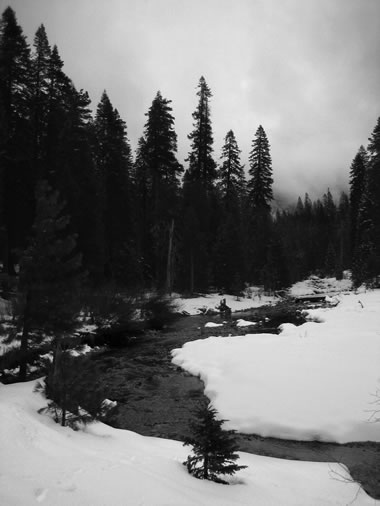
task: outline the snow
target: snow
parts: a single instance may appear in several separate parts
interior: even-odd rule
[[[206,314],[209,312],[219,312],[216,306],[219,306],[221,299],[226,299],[227,306],[231,308],[232,311],[241,311],[251,309],[279,302],[277,297],[263,295],[261,291],[257,290],[255,291],[251,289],[245,297],[241,297],[237,300],[236,296],[225,294],[220,294],[216,293],[192,298],[187,298],[175,297],[174,301],[179,311],[188,313],[189,315]]]
[[[75,357],[81,356],[90,353],[95,349],[93,347],[92,349],[89,345],[85,344],[80,346],[75,349],[70,350],[70,354]],[[95,348],[98,349],[100,348]]]
[[[257,286],[247,287],[244,291],[244,296],[238,298],[233,295],[218,293],[214,293],[191,298],[182,298],[178,294],[173,296],[173,301],[177,307],[178,311],[188,313],[189,315],[206,314],[209,312],[218,312],[218,307],[222,299],[226,299],[226,304],[230,307],[233,312],[247,310],[257,308],[266,305],[274,304],[279,301],[279,297],[265,295],[262,287]],[[306,280],[294,284],[289,290],[289,295],[294,296],[298,296],[316,294],[325,294],[333,297],[337,294],[348,291],[352,288],[352,284],[349,271],[345,271],[343,280],[336,280],[336,278],[320,278],[317,276],[311,276]]]
[[[208,322],[204,325],[206,328],[210,328],[221,327],[223,326],[223,323]]]
[[[37,414],[37,410],[45,405],[46,401],[37,393],[33,393],[34,382],[4,386],[0,384],[0,504],[7,506],[28,506],[39,504],[50,506],[216,506],[247,506],[253,504],[261,506],[316,506],[345,505],[353,501],[356,506],[373,506],[378,503],[372,499],[356,484],[347,482],[349,474],[338,464],[315,463],[281,460],[241,453],[239,463],[249,468],[238,472],[230,487],[196,479],[190,476],[182,464],[189,451],[180,442],[140,436],[132,432],[114,429],[100,423],[92,424],[84,431],[75,432],[57,425],[46,415]]]
[[[326,294],[330,296],[333,294],[344,292],[350,290],[352,287],[352,283],[349,272],[345,271],[344,276],[342,280],[338,280],[335,278],[320,278],[317,276],[312,275],[307,279],[296,283],[289,289],[289,294],[293,296],[299,296],[317,294]]]
[[[173,351],[173,362],[194,375],[199,375],[205,384],[205,393],[211,399],[221,418],[229,420],[227,426],[242,432],[289,439],[334,441],[340,443],[365,440],[380,441],[380,423],[371,423],[370,419],[375,409],[380,407],[374,403],[380,390],[380,289],[367,293],[339,295],[340,303],[334,307],[307,311],[309,321],[298,327],[291,324],[282,325],[280,334],[252,334],[234,337],[215,337],[186,343],[182,348]]]
[[[257,322],[248,321],[243,319],[238,319],[237,322],[236,326],[238,327],[242,327],[253,326],[257,325]]]

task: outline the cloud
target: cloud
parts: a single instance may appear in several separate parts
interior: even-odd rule
[[[9,0],[30,40],[40,22],[44,22],[51,42],[57,44],[65,63],[65,70],[78,87],[89,90],[95,108],[103,89],[107,89],[111,100],[127,123],[129,136],[135,149],[143,130],[146,113],[157,91],[161,90],[164,97],[171,99],[178,133],[179,157],[183,162],[189,150],[187,135],[192,129],[192,113],[197,104],[196,87],[200,76],[204,75],[213,93],[211,106],[215,144],[215,158],[219,158],[221,145],[227,130],[233,129],[241,149],[243,161],[247,164],[252,140],[259,123],[265,127],[272,149],[275,190],[295,198],[306,191],[321,193],[333,185],[347,185],[349,165],[359,146],[366,143],[380,113],[380,68],[378,64],[378,49],[380,45],[380,4],[378,0],[240,0],[234,2],[223,0],[93,0],[48,0]]]

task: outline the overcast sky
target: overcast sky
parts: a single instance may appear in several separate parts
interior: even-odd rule
[[[1,13],[8,4],[15,10],[19,22],[30,43],[39,24],[44,23],[51,45],[56,44],[65,63],[64,70],[77,87],[88,91],[95,109],[104,88],[127,124],[129,138],[134,151],[146,120],[145,115],[158,89],[165,98],[171,99],[178,137],[179,159],[183,162],[189,151],[188,133],[192,130],[192,113],[197,105],[196,89],[200,76],[204,75],[213,95],[211,102],[215,158],[219,158],[224,137],[229,129],[233,129],[242,153],[242,160],[248,168],[248,155],[257,126],[262,123],[271,145],[275,194],[289,195],[292,200],[308,191],[314,198],[329,188],[347,187],[349,167],[360,145],[365,145],[380,115],[380,0],[7,0],[0,0]]]

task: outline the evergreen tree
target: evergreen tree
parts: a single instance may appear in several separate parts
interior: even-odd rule
[[[371,215],[373,222],[373,235],[374,255],[371,275],[374,276],[379,275],[380,271],[380,116],[371,135],[367,149],[369,154],[368,177],[368,190],[371,208]]]
[[[205,189],[210,189],[216,177],[216,164],[212,157],[213,147],[213,141],[210,106],[209,102],[212,96],[211,90],[208,86],[204,77],[202,76],[199,81],[197,95],[199,98],[198,105],[192,116],[194,120],[194,130],[190,133],[188,137],[191,141],[191,150],[188,157],[189,167],[187,173],[187,179],[191,181],[200,181]]]
[[[69,426],[75,430],[78,428],[79,424],[86,424],[94,420],[102,418],[108,412],[107,407],[104,402],[106,397],[105,388],[99,381],[99,369],[93,361],[85,356],[75,356],[71,354],[70,350],[63,350],[59,357],[59,362],[54,362],[49,365],[44,383],[37,386],[37,390],[42,390],[45,395],[49,400],[48,406],[39,411],[52,413],[56,422],[63,426]]]
[[[348,195],[343,191],[340,196],[337,214],[337,227],[336,232],[337,236],[336,240],[337,246],[337,257],[336,274],[337,279],[342,279],[344,270],[350,268],[351,264],[350,230],[350,204]]]
[[[304,205],[300,196],[298,198],[296,207],[295,212],[296,215],[301,216],[304,214]]]
[[[148,119],[144,131],[144,164],[141,157],[136,167],[136,177],[143,184],[141,188],[142,192],[140,200],[145,206],[143,213],[147,229],[140,230],[145,238],[147,250],[142,253],[145,261],[150,257],[152,276],[157,287],[163,287],[168,273],[168,254],[172,255],[173,248],[174,226],[178,211],[179,176],[183,170],[176,157],[177,145],[177,136],[174,129],[174,118],[172,114],[171,101],[162,97],[158,91],[147,114]],[[142,171],[141,176],[137,174],[138,169]],[[169,245],[172,245],[169,253]]]
[[[367,182],[361,200],[358,217],[358,221],[356,241],[356,245],[352,261],[352,277],[354,286],[359,287],[363,282],[368,282],[375,273],[375,265],[376,251],[374,241],[374,227],[372,211],[372,202],[368,184]]]
[[[270,152],[270,146],[265,132],[261,124],[257,130],[252,145],[252,149],[249,156],[250,165],[249,174],[251,177],[248,183],[248,196],[249,202],[254,212],[270,211],[271,203],[273,196],[272,183],[273,185],[272,170],[272,162]]]
[[[143,135],[139,140],[134,165],[133,176],[135,183],[138,210],[136,218],[137,224],[137,256],[139,260],[141,273],[142,277],[145,282],[152,281],[153,277],[152,269],[153,261],[152,256],[150,226],[149,223],[150,218],[149,207],[149,197],[151,193],[151,181],[147,159],[146,141]]]
[[[365,187],[366,175],[368,160],[368,156],[364,147],[361,145],[355,157],[352,162],[350,170],[350,206],[351,228],[351,251],[354,252],[356,248],[356,240],[360,205]]]
[[[177,136],[174,129],[174,118],[172,114],[172,109],[170,105],[172,101],[167,99],[163,98],[161,92],[158,91],[147,114],[148,119],[145,125],[144,135],[146,143],[146,152],[147,162],[150,168],[151,172],[153,195],[157,198],[155,189],[155,185],[161,182],[165,182],[170,186],[176,188],[179,186],[179,177],[183,171],[183,167],[179,163],[176,157],[177,147]]]
[[[235,452],[238,450],[234,437],[235,431],[231,430],[227,431],[222,429],[222,425],[227,420],[216,420],[217,411],[209,405],[208,405],[200,407],[196,414],[197,418],[190,426],[192,432],[191,436],[185,438],[184,446],[188,445],[192,446],[193,455],[189,455],[184,464],[187,468],[189,473],[197,478],[209,480],[219,483],[227,484],[228,483],[219,476],[228,475],[233,475],[238,471],[247,467],[237,465],[236,461],[240,456]]]
[[[105,255],[105,275],[110,279],[115,279],[128,284],[134,283],[138,274],[137,262],[134,254],[135,248],[135,237],[132,210],[132,191],[131,187],[132,161],[131,151],[126,132],[126,123],[121,119],[117,110],[113,108],[106,92],[104,91],[97,109],[94,126],[96,142],[95,152],[96,168],[100,184],[103,189],[100,202],[103,212]]]
[[[241,279],[245,277],[243,246],[242,215],[242,205],[245,192],[245,180],[243,167],[240,161],[240,153],[234,133],[230,130],[226,135],[221,158],[223,161],[219,169],[218,176],[218,189],[222,204],[219,217],[219,225],[216,238],[215,246],[214,259],[215,281],[216,285],[227,290],[233,289],[233,285],[237,279]]]
[[[30,87],[30,49],[22,30],[18,24],[14,11],[8,6],[3,13],[0,22],[0,233],[3,245],[3,257],[5,271],[14,275],[14,264],[16,260],[13,256],[14,248],[23,248],[33,220],[34,205],[33,198],[33,179],[30,162],[31,158]]]
[[[265,290],[273,292],[285,288],[289,286],[289,274],[284,252],[284,249],[281,240],[274,233],[268,245],[266,262],[263,268],[262,279]]]
[[[354,282],[357,286],[366,281],[369,281],[380,273],[380,118],[379,118],[370,138],[367,149],[368,155],[367,167],[365,171],[364,184],[363,190],[360,199],[357,220],[357,224],[355,238],[355,247],[352,264],[352,273]],[[351,189],[355,188],[353,180]]]
[[[183,194],[183,208],[182,215],[191,219],[192,227],[197,226],[197,230],[193,230],[193,240],[198,237],[198,242],[191,245],[191,256],[185,254],[181,268],[182,273],[192,272],[190,278],[194,284],[192,288],[187,285],[183,288],[206,290],[214,278],[214,263],[212,258],[219,224],[219,202],[215,192],[216,164],[212,157],[213,147],[213,141],[210,108],[210,99],[212,94],[203,76],[199,82],[197,95],[199,99],[197,107],[193,114],[194,124],[194,129],[188,137],[191,141],[191,150],[187,159],[189,165],[184,177]],[[191,261],[190,265],[185,262]]]
[[[245,181],[244,168],[240,160],[240,155],[241,151],[238,146],[235,136],[231,129],[226,135],[224,144],[222,150],[221,160],[223,161],[219,168],[218,175],[218,187],[223,201],[227,210],[234,206],[244,196],[246,183]]]
[[[34,38],[32,58],[31,62],[32,112],[33,148],[33,166],[38,178],[47,178],[47,140],[49,109],[50,75],[51,55],[51,50],[45,28],[42,23],[37,30]]]
[[[241,229],[239,215],[231,213],[222,212],[221,221],[218,228],[214,250],[213,260],[214,264],[214,277],[216,286],[228,292],[233,291],[233,286],[237,278],[244,279],[245,272],[242,231]]]
[[[265,132],[261,124],[257,130],[252,145],[252,149],[249,156],[250,165],[249,172],[250,178],[247,183],[248,193],[247,199],[250,218],[249,229],[250,242],[249,248],[251,263],[249,270],[250,272],[250,280],[257,283],[262,283],[263,268],[267,261],[268,244],[271,242],[272,222],[270,213],[273,196],[272,183],[273,185],[272,170],[272,164],[270,152],[270,146]]]
[[[40,181],[36,189],[36,215],[33,227],[33,233],[28,246],[21,256],[20,263],[18,313],[18,325],[21,330],[21,354],[20,379],[25,380],[30,336],[33,331],[53,332],[56,336],[56,353],[59,352],[60,336],[71,329],[76,325],[76,318],[80,308],[79,298],[81,282],[83,278],[80,272],[81,256],[76,250],[76,238],[68,232],[69,217],[64,214],[64,204],[60,200],[58,192],[52,190],[45,181]]]
[[[50,171],[50,178],[54,185],[65,199],[71,218],[71,229],[78,234],[78,247],[83,255],[83,268],[88,272],[90,280],[97,281],[101,280],[104,273],[105,254],[104,249],[103,218],[100,202],[101,188],[99,179],[96,174],[93,150],[93,123],[90,110],[90,100],[87,92],[82,90],[78,91],[70,84],[65,92],[63,109],[57,108],[56,113],[51,119],[52,129],[60,136],[54,143],[55,149],[50,147],[50,151],[56,151],[55,162],[50,162],[54,169]],[[64,119],[59,129],[52,126],[61,115]]]

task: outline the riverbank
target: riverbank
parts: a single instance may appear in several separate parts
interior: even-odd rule
[[[98,358],[103,370],[101,381],[107,385],[108,397],[118,401],[118,409],[111,422],[113,426],[134,431],[143,435],[182,440],[187,433],[189,420],[199,402],[207,400],[204,395],[204,385],[198,378],[190,375],[174,365],[171,360],[171,351],[190,341],[205,338],[215,333],[215,329],[203,327],[210,318],[203,316],[180,318],[173,329],[165,333],[151,334],[137,340],[134,345],[126,349],[106,352]],[[293,460],[328,462],[339,462],[347,466],[353,479],[361,483],[366,492],[375,498],[380,498],[380,443],[349,443],[342,445],[330,443],[289,441],[272,438],[264,438],[251,434],[238,435],[239,449],[246,452]],[[271,314],[271,307],[254,310],[258,320],[270,325],[276,317],[281,318],[278,306]],[[238,335],[243,331],[230,323],[216,329],[224,335]],[[292,311],[295,318],[300,314],[293,306]],[[338,475],[332,478],[340,479]],[[253,316],[250,312],[249,319]],[[215,315],[214,320],[219,320]]]

